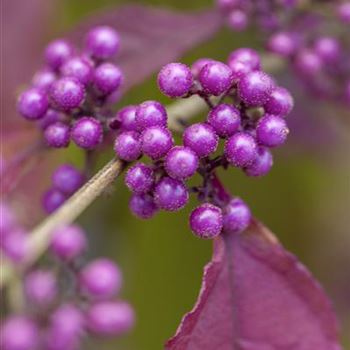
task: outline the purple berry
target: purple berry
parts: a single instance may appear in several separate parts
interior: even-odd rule
[[[53,41],[49,44],[45,50],[45,56],[47,64],[54,70],[55,70],[59,69],[64,62],[73,55],[74,50],[70,43],[63,39],[58,39]]]
[[[103,63],[96,68],[94,72],[93,82],[95,87],[98,92],[104,95],[108,95],[116,91],[121,85],[123,81],[123,75],[119,67],[111,63]]]
[[[208,58],[200,58],[193,63],[191,67],[192,76],[197,79],[201,70],[204,66],[210,62],[216,62],[212,59]]]
[[[17,315],[8,317],[3,323],[1,327],[1,331],[0,344],[2,350],[34,350],[38,348],[39,342],[39,331],[37,325],[30,319],[24,316]]]
[[[72,194],[80,188],[84,181],[84,177],[82,173],[78,169],[73,166],[69,164],[63,164],[56,169],[52,176],[52,182],[55,188],[68,195]]]
[[[54,300],[57,294],[57,289],[56,278],[51,271],[42,269],[33,271],[27,274],[24,281],[24,289],[25,293],[28,303],[32,303],[38,306],[45,307],[51,304]]]
[[[228,64],[232,71],[235,80],[237,80],[251,71],[260,70],[261,66],[260,57],[258,53],[254,50],[249,48],[239,48],[241,49],[234,50],[229,56],[228,60]]]
[[[61,113],[60,113],[57,111],[52,109],[48,109],[46,113],[43,118],[41,118],[38,122],[38,124],[42,130],[44,130],[50,125],[56,122],[58,122],[62,120],[63,119]]]
[[[192,211],[190,217],[190,225],[191,229],[195,235],[201,238],[210,239],[214,238],[220,234],[223,226],[223,219],[222,212],[220,208],[214,205],[206,203],[199,206]]]
[[[73,57],[66,61],[62,66],[60,70],[62,76],[71,77],[77,79],[81,84],[86,85],[92,80],[93,66],[91,62],[87,58],[81,57]]]
[[[100,122],[96,119],[92,117],[82,117],[75,123],[72,129],[71,133],[71,137],[74,143],[79,147],[90,150],[95,148],[102,142],[103,138],[103,128]]]
[[[50,96],[53,103],[56,108],[63,111],[68,112],[76,108],[80,107],[84,100],[85,96],[85,91],[84,87],[77,79],[69,77],[64,77],[57,80],[51,85],[50,92]]]
[[[350,22],[350,3],[349,1],[345,1],[347,2],[342,3],[337,6],[337,14],[340,20],[347,24],[349,24]]]
[[[341,50],[339,42],[337,39],[331,37],[323,36],[324,37],[319,37],[316,41],[314,45],[314,49],[317,55],[326,63],[332,63],[336,62],[340,58]]]
[[[114,147],[116,154],[120,159],[131,162],[137,159],[141,156],[141,146],[140,137],[138,133],[131,131],[126,131],[117,136]]]
[[[44,116],[48,108],[48,101],[46,93],[40,90],[35,88],[30,89],[25,91],[20,95],[18,99],[17,106],[19,113],[25,118],[29,120],[38,120]]]
[[[249,176],[254,176],[254,177],[267,175],[266,174],[271,170],[273,163],[273,158],[271,152],[267,149],[263,147],[259,147],[257,151],[257,155],[253,162],[244,169],[245,173]]]
[[[148,128],[144,130],[141,136],[142,144],[142,152],[146,155],[155,160],[164,157],[172,147],[174,143],[172,135],[170,131],[164,127],[154,126]]]
[[[240,198],[235,198],[230,200],[230,201],[224,209],[223,222],[223,227],[225,232],[230,233],[240,232],[244,230],[248,227],[251,220],[251,213],[249,208]]]
[[[123,108],[118,111],[115,117],[115,119],[119,121],[120,123],[120,129],[123,131],[137,131],[136,114],[137,106],[131,105]]]
[[[228,27],[234,30],[235,31],[242,31],[246,29],[248,25],[248,18],[247,14],[244,11],[237,9],[231,12],[228,17],[227,22]]]
[[[151,190],[154,182],[154,173],[151,167],[146,165],[142,163],[137,163],[128,170],[125,177],[125,182],[127,186],[132,192],[137,193],[145,193]]]
[[[89,54],[95,58],[104,60],[110,58],[115,55],[116,55],[119,49],[120,43],[120,39],[118,33],[112,28],[108,26],[100,26],[95,28],[94,28],[88,32],[86,39],[86,49]]]
[[[167,123],[167,114],[165,109],[162,104],[156,101],[146,101],[138,106],[136,113],[136,120],[137,126],[139,131],[142,131],[147,128],[154,126],[162,126],[166,127]]]
[[[43,196],[42,201],[43,208],[45,212],[49,214],[53,212],[58,208],[65,202],[67,198],[65,194],[64,194],[60,191],[54,188],[52,188],[45,192]]]
[[[128,331],[133,327],[135,320],[134,312],[130,305],[124,302],[116,302],[108,301],[106,302],[100,302],[92,305],[88,310],[86,316],[86,320],[87,328],[93,333],[97,335],[106,336],[117,336],[122,334]]]
[[[239,80],[238,85],[238,92],[240,97],[247,106],[262,106],[267,102],[274,87],[274,82],[272,78],[266,74],[260,71],[253,71],[244,76]]]
[[[228,104],[223,103],[218,105],[210,111],[207,122],[213,127],[215,131],[219,136],[224,138],[233,135],[239,129],[241,122],[240,111],[235,107]]]
[[[158,85],[163,94],[171,98],[181,97],[189,93],[193,83],[193,77],[191,71],[189,67],[181,63],[171,63],[164,66],[161,70],[158,75]]]
[[[283,57],[289,57],[293,55],[296,51],[297,49],[297,41],[295,37],[290,33],[286,32],[279,32],[272,35],[269,40],[267,46],[270,51]]]
[[[218,144],[218,137],[213,127],[208,124],[204,123],[197,123],[188,127],[185,131],[183,137],[183,142],[184,146],[191,148],[197,155],[199,157],[205,157],[216,151]]]
[[[56,79],[56,75],[52,70],[46,69],[42,69],[35,74],[32,80],[32,85],[36,88],[41,90],[48,91],[48,90],[52,84]]]
[[[0,246],[2,242],[2,238],[12,230],[16,228],[16,218],[13,212],[6,202],[4,202],[0,201]]]
[[[20,228],[17,228],[12,230],[2,238],[1,243],[1,248],[8,258],[12,260],[15,264],[24,262],[27,256],[28,248],[28,233]]]
[[[256,135],[258,143],[270,147],[275,147],[283,144],[286,140],[289,130],[286,123],[284,119],[278,116],[272,115],[266,115],[260,119],[257,125],[256,131]]]
[[[267,113],[276,115],[281,116],[285,116],[289,114],[293,108],[294,104],[294,102],[293,98],[287,89],[286,89],[282,87],[276,87],[272,91],[269,99],[265,105],[264,106],[265,112]]]
[[[82,269],[79,280],[80,288],[82,292],[90,297],[97,299],[104,299],[112,297],[118,293],[122,285],[122,277],[121,272],[116,264],[112,261],[108,259],[104,258],[100,258],[95,260],[91,262]]]
[[[245,167],[253,162],[257,154],[257,145],[253,137],[247,133],[239,132],[230,137],[225,144],[225,148],[224,152],[227,159],[231,164],[237,167]]]
[[[155,214],[158,210],[158,209],[154,201],[153,197],[148,194],[138,194],[134,193],[131,197],[129,203],[129,207],[132,213],[137,217],[141,219],[148,219],[155,215]]]
[[[240,4],[240,0],[216,0],[216,5],[217,3],[218,8],[226,13],[227,10],[230,10],[236,7]]]
[[[70,142],[70,130],[69,126],[62,122],[57,122],[50,124],[44,131],[44,137],[46,142],[48,146],[55,148],[63,148],[68,147],[68,146]]]
[[[191,149],[187,147],[179,146],[174,146],[168,153],[165,160],[165,168],[168,175],[176,179],[180,180],[184,180],[194,175],[199,165],[199,161],[198,157],[195,152]]]
[[[189,193],[186,187],[182,181],[176,180],[169,177],[163,177],[158,183],[155,188],[154,193],[154,199],[159,208],[169,211],[176,211],[184,207],[187,203],[189,199]]]
[[[75,225],[71,225],[69,226],[65,226],[55,229],[52,236],[50,249],[57,257],[65,261],[70,261],[75,258],[81,255],[85,251],[87,246],[87,242],[85,234],[83,230],[79,226]]]
[[[322,69],[323,64],[321,59],[319,55],[314,52],[310,50],[304,49],[297,54],[294,64],[297,72],[298,73],[305,76],[314,76],[318,74]]]
[[[229,66],[221,62],[213,61],[206,64],[201,70],[198,78],[200,83],[203,88],[204,92],[211,95],[218,96],[227,91],[231,88],[233,81],[233,76],[232,71]]]

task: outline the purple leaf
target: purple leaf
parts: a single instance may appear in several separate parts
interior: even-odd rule
[[[313,350],[341,350],[338,341],[337,321],[329,301],[322,289],[309,272],[295,257],[283,249],[274,236],[261,223],[254,223],[242,234],[227,234],[215,242],[215,248],[212,260],[205,268],[202,288],[195,308],[184,317],[175,336],[166,345],[167,350]]]
[[[89,28],[95,25],[109,25],[117,29],[121,37],[121,52],[115,60],[121,67],[126,77],[124,87],[125,91],[135,85],[140,83],[149,76],[160,69],[162,65],[178,59],[187,51],[204,42],[216,33],[221,25],[221,18],[217,12],[211,11],[203,11],[191,14],[175,12],[169,10],[138,5],[128,5],[97,14],[85,21],[74,34],[74,38],[77,42],[82,40],[83,36]]]

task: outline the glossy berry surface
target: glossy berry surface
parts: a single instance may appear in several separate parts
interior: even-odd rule
[[[244,170],[246,174],[246,175],[256,177],[263,176],[267,174],[271,169],[273,165],[273,158],[271,153],[267,148],[263,147],[259,147],[257,151],[257,154],[255,158],[252,163],[247,166]]]
[[[197,155],[199,157],[204,157],[208,156],[212,153],[215,152],[218,145],[218,137],[213,127],[208,124],[204,123],[197,123],[188,127],[185,131],[183,137],[183,142],[184,146],[191,148]]]
[[[45,51],[45,58],[48,65],[54,70],[55,70],[59,69],[64,62],[73,55],[74,51],[74,50],[71,44],[67,41],[63,39],[59,39],[52,41],[47,47]]]
[[[133,161],[141,156],[141,146],[140,137],[138,133],[132,131],[124,132],[117,136],[114,147],[116,154],[120,159],[127,161]]]
[[[71,77],[77,79],[81,84],[86,85],[92,80],[93,72],[93,66],[91,62],[87,58],[81,57],[73,57],[66,61],[62,66],[60,70],[62,76]]]
[[[291,95],[288,90],[282,87],[276,87],[272,91],[268,100],[264,106],[265,112],[267,113],[276,115],[281,116],[287,116],[291,111],[293,109],[294,103],[293,97]]]
[[[68,147],[68,146],[70,142],[70,129],[68,125],[62,122],[56,122],[51,124],[45,129],[44,133],[44,137],[47,145],[54,148],[63,148]]]
[[[154,183],[154,172],[152,168],[142,163],[138,163],[128,169],[125,178],[125,182],[127,186],[132,192],[137,193],[145,193],[151,190]]]
[[[80,274],[79,281],[79,285],[82,292],[92,298],[97,299],[104,299],[109,298],[117,294],[121,288],[122,282],[122,276],[120,271],[118,267],[115,263],[108,259],[104,258],[100,258],[91,262],[83,268]]]
[[[214,238],[220,234],[223,226],[223,219],[222,212],[220,208],[211,204],[206,203],[199,206],[193,210],[190,216],[190,225],[191,229],[195,235],[201,238],[210,239]]]
[[[272,79],[266,74],[260,71],[253,71],[244,76],[239,80],[238,85],[238,92],[239,96],[247,106],[262,106],[267,102],[274,87],[274,83]]]
[[[48,107],[48,102],[47,95],[42,91],[38,89],[33,88],[23,92],[19,97],[17,104],[17,108],[20,114],[25,118],[29,120],[37,120],[43,117],[47,111]]]
[[[270,115],[266,115],[259,120],[256,130],[256,134],[257,140],[260,144],[270,147],[274,147],[282,145],[286,140],[287,136],[289,132],[287,125],[284,119],[278,116]]]
[[[88,32],[86,39],[86,49],[89,54],[93,57],[97,59],[102,60],[110,58],[117,54],[119,50],[120,44],[120,39],[118,33],[112,28],[108,26],[102,26],[94,28]]]
[[[251,220],[251,213],[249,208],[245,202],[238,198],[235,198],[230,201],[224,209],[223,216],[223,227],[225,232],[233,233],[240,232],[244,230],[248,227]]]
[[[156,101],[146,101],[138,106],[136,113],[136,120],[138,131],[142,131],[147,128],[154,126],[162,126],[166,127],[167,123],[167,114],[165,109],[162,104]]]
[[[200,72],[204,66],[210,62],[216,62],[212,59],[208,58],[199,58],[192,64],[191,69],[191,70],[193,77],[197,79],[199,75]]]
[[[81,187],[84,181],[84,177],[80,170],[79,170],[70,164],[63,164],[56,169],[52,176],[52,182],[55,188],[68,195],[71,195]]]
[[[220,62],[214,61],[208,63],[203,67],[199,73],[198,79],[205,93],[213,95],[218,96],[225,92],[229,90],[232,85],[233,81],[233,76],[232,71],[229,66]]]
[[[186,187],[182,181],[170,178],[171,177],[163,177],[158,183],[155,188],[154,193],[154,199],[159,208],[168,211],[176,211],[184,207],[187,203],[189,199],[189,193]]]
[[[57,80],[51,85],[50,91],[50,95],[53,105],[58,109],[67,112],[79,107],[84,100],[85,96],[85,91],[84,87],[77,79],[69,77],[64,77]]]
[[[189,67],[181,63],[171,63],[164,66],[161,70],[158,75],[158,85],[163,94],[170,97],[170,98],[181,97],[187,94],[190,90],[192,86],[193,82],[193,77],[191,71]]]
[[[247,166],[253,162],[257,154],[257,144],[252,136],[244,132],[240,132],[235,134],[228,139],[225,145],[225,155],[228,161],[233,165],[237,167],[243,167]]]
[[[164,127],[154,126],[155,127],[150,127],[143,131],[141,136],[142,144],[142,152],[146,155],[155,160],[164,157],[172,147],[174,143],[172,135],[170,131]]]
[[[94,118],[90,117],[83,117],[76,122],[73,127],[71,133],[71,137],[73,142],[78,146],[84,149],[90,150],[95,148],[102,142],[103,138],[103,130],[102,126],[100,122]]]
[[[56,122],[58,122],[62,120],[63,119],[61,113],[57,111],[52,109],[48,109],[44,116],[38,121],[38,124],[42,130],[44,130],[50,125]]]
[[[95,69],[93,79],[94,86],[98,92],[104,95],[108,95],[112,93],[118,89],[121,85],[123,80],[123,76],[121,71],[118,66],[111,63],[103,63]]]
[[[235,50],[229,55],[228,60],[228,64],[232,71],[235,80],[239,79],[243,76],[252,71],[259,70],[261,65],[260,60],[260,56],[255,50],[247,48],[242,48]]]
[[[84,232],[79,226],[75,225],[68,225],[70,226],[65,226],[55,229],[52,236],[50,248],[54,255],[60,259],[66,261],[70,261],[81,255],[86,250],[87,246],[87,240]]]
[[[129,207],[132,213],[137,217],[141,219],[148,219],[155,215],[158,210],[158,208],[154,201],[153,197],[148,194],[133,194],[130,199],[129,203]]]
[[[120,123],[120,129],[124,131],[137,131],[136,114],[137,106],[131,105],[123,108],[118,111],[115,117],[115,119],[119,121]]]
[[[36,88],[44,91],[48,91],[48,90],[52,84],[56,79],[57,78],[55,72],[49,69],[42,69],[35,74],[32,80],[32,86]]]
[[[67,198],[67,196],[58,190],[54,188],[52,188],[45,192],[43,196],[42,201],[43,208],[45,212],[49,214],[53,212],[63,204]]]
[[[241,122],[240,111],[235,107],[231,105],[222,103],[218,105],[210,111],[208,117],[207,121],[214,129],[217,134],[221,137],[227,137],[233,135],[239,129]]]
[[[184,180],[192,176],[196,171],[199,165],[199,161],[198,157],[194,151],[187,147],[180,146],[176,146],[169,151],[166,157],[165,162],[165,168],[168,175],[175,179]]]

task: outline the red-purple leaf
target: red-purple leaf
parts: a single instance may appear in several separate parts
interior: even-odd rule
[[[176,334],[166,345],[166,350],[317,350],[341,350],[338,340],[337,322],[329,301],[322,289],[309,272],[294,256],[284,250],[273,235],[259,223],[253,223],[247,231],[242,234],[227,234],[215,242],[215,248],[212,260],[205,268],[202,289],[194,309],[184,317]]]

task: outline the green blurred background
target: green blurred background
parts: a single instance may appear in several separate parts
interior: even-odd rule
[[[319,117],[321,122],[330,123],[335,139],[316,146],[301,145],[297,138],[282,150],[275,152],[275,166],[269,175],[261,179],[246,178],[237,169],[221,173],[224,181],[234,194],[241,196],[249,203],[256,217],[263,221],[277,236],[287,249],[296,254],[321,282],[332,299],[342,322],[344,342],[350,348],[350,257],[349,208],[350,200],[349,125],[343,125],[336,115],[330,115],[334,120],[326,120],[328,116]],[[211,257],[211,242],[195,239],[188,228],[188,215],[195,202],[190,203],[185,210],[175,214],[161,213],[149,221],[141,221],[132,217],[126,205],[129,195],[120,177],[112,192],[95,202],[79,219],[90,235],[93,256],[110,256],[119,263],[124,273],[125,283],[122,296],[134,305],[137,316],[137,326],[131,334],[115,341],[99,341],[86,345],[88,349],[98,349],[152,350],[161,349],[166,339],[173,335],[183,314],[192,308],[200,287],[203,266]],[[111,0],[62,0],[57,3],[45,34],[46,40],[62,34],[87,16],[109,7],[130,2]],[[257,46],[259,41],[253,32],[238,34],[223,30],[213,40],[191,51],[182,59],[189,64],[202,55],[224,60],[233,48],[241,46]],[[169,103],[156,89],[155,76],[140,86],[136,87],[122,100],[122,104],[138,103],[146,99],[157,99]],[[188,11],[212,6],[212,0],[147,0],[133,2],[166,7],[184,11]],[[60,153],[60,160],[69,160],[78,164],[82,162],[82,154],[72,146],[68,152]],[[102,156],[98,162],[100,166],[113,155],[109,153]],[[312,122],[319,122],[316,115]]]

